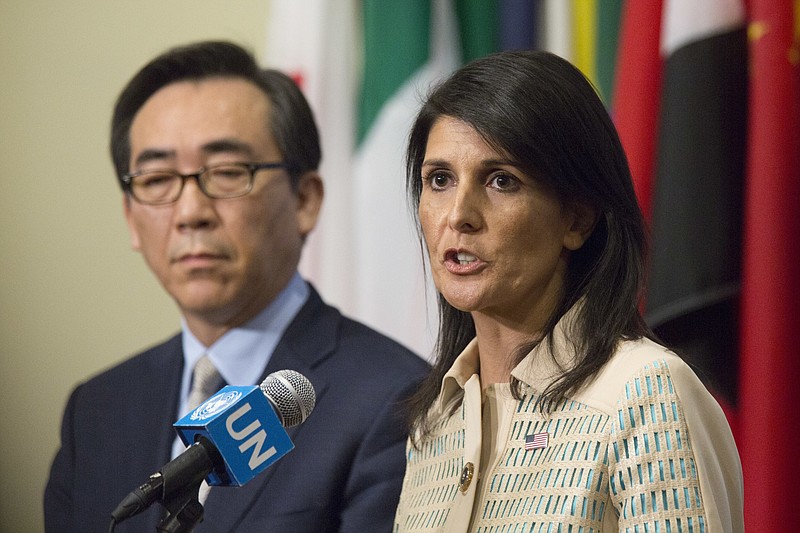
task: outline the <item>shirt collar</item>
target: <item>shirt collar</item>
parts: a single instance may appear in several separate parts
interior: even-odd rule
[[[184,362],[183,384],[181,397],[183,401],[187,397],[193,366],[203,354],[208,354],[225,382],[232,385],[255,385],[262,375],[273,352],[285,330],[308,299],[310,290],[307,284],[296,272],[287,285],[269,305],[248,322],[227,332],[209,347],[204,346],[187,327],[186,322],[182,320]]]
[[[474,375],[479,373],[479,352],[476,338],[473,338],[456,359],[451,367],[443,378],[439,398],[439,403],[442,408],[451,402],[456,395],[460,394],[468,380]]]
[[[574,366],[576,359],[575,345],[568,339],[573,338],[572,328],[580,303],[572,307],[557,323],[550,337],[542,340],[523,358],[511,372],[513,377],[538,392],[543,392],[551,384]],[[551,345],[555,350],[551,350]]]
[[[553,343],[557,359],[554,359],[548,338],[537,344],[511,372],[512,376],[539,392],[544,390],[575,363],[575,348],[569,340],[572,327],[580,306],[580,302],[570,309],[557,323],[552,334]],[[477,339],[473,338],[456,359],[443,378],[438,402],[441,407],[448,405],[456,395],[461,394],[467,381],[475,374],[479,373],[479,355]]]

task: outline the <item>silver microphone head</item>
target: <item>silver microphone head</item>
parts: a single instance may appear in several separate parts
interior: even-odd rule
[[[316,400],[315,391],[310,381],[300,373],[292,370],[285,369],[272,373],[260,384],[260,388],[275,409],[276,413],[281,419],[282,427],[293,427],[304,422],[314,408]]]

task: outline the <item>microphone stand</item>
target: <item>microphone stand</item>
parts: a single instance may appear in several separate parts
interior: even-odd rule
[[[203,521],[204,507],[199,501],[199,489],[204,478],[200,477],[190,481],[181,489],[164,495],[161,504],[167,512],[157,526],[156,531],[164,533],[191,533],[198,524]],[[108,533],[113,533],[117,525],[134,514],[137,514],[145,509],[155,500],[153,493],[162,494],[164,477],[160,473],[151,476],[151,485],[144,485],[126,497],[113,514]]]
[[[177,458],[163,467],[161,471],[164,480],[163,495],[161,503],[168,512],[167,516],[158,524],[157,531],[164,533],[191,533],[198,523],[203,520],[204,508],[199,501],[199,489],[204,479],[214,468],[214,464],[223,464],[223,460],[216,449],[202,437]],[[187,469],[184,464],[191,465]]]
[[[161,503],[167,511],[167,515],[162,520],[156,528],[158,532],[165,533],[191,533],[198,524],[203,520],[204,508],[200,502],[198,497],[201,481],[189,487],[185,490],[176,493]]]
[[[198,523],[203,520],[204,509],[199,500],[199,489],[206,476],[214,470],[215,464],[223,465],[224,461],[214,446],[203,436],[196,442],[150,477],[147,482],[130,493],[111,514],[112,520],[108,532],[113,532],[117,524],[143,511],[158,500],[167,511],[167,515],[157,526],[157,531],[165,533],[191,533]],[[217,475],[225,475],[223,470]]]

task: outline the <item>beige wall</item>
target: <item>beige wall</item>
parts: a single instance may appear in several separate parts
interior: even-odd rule
[[[176,310],[130,247],[121,209],[121,198],[107,153],[107,131],[113,101],[124,83],[144,62],[168,47],[197,39],[228,38],[249,46],[260,55],[266,26],[267,0],[121,0],[25,1],[0,0],[0,403],[0,531],[31,532],[43,530],[41,499],[49,467],[57,446],[60,417],[67,396],[76,383],[175,331],[179,325]]]

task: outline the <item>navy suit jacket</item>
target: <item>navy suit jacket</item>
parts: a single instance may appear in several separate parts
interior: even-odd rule
[[[205,518],[196,532],[258,531],[263,532],[356,532],[391,531],[405,467],[406,428],[400,403],[411,394],[428,370],[427,363],[398,344],[359,323],[346,318],[323,302],[312,288],[309,299],[288,328],[269,361],[263,377],[280,369],[295,369],[311,380],[317,395],[316,407],[304,424],[288,430],[296,448],[243,487],[214,487],[205,504]],[[110,513],[124,497],[170,460],[183,360],[180,334],[164,343],[138,355],[76,387],[67,403],[62,424],[61,446],[53,462],[44,498],[46,532],[106,532],[110,522]],[[116,526],[119,533],[155,531],[164,510],[157,504],[145,512]]]

